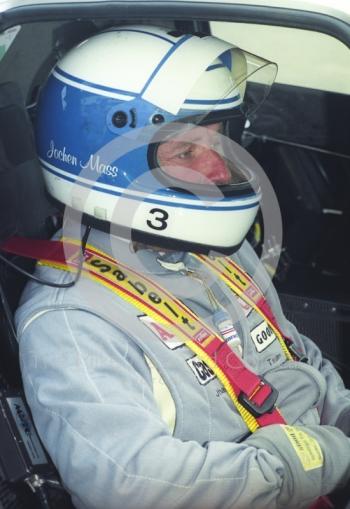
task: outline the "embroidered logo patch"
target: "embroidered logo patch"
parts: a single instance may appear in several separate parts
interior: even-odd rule
[[[215,378],[217,378],[213,370],[208,367],[208,365],[197,356],[194,356],[186,360],[187,363],[193,372],[196,377],[198,381],[201,385],[205,385]]]
[[[272,343],[277,339],[276,335],[265,320],[258,325],[251,331],[251,336],[257,351],[259,353],[266,349]]]
[[[145,315],[138,316],[138,317],[144,325],[154,333],[169,349],[173,350],[180,347],[184,345],[184,342],[178,340],[176,336],[167,330],[161,325],[153,320],[149,316]]]
[[[204,328],[201,328],[197,333],[193,335],[193,338],[196,342],[201,343],[206,340],[209,336],[209,335],[208,331]]]

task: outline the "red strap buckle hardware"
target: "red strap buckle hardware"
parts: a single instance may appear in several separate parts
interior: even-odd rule
[[[271,413],[274,409],[274,407],[278,397],[278,390],[270,384],[262,377],[257,391],[255,391],[253,395],[249,397],[244,393],[242,391],[238,396],[238,400],[242,406],[243,406],[256,418],[263,416],[266,413]],[[260,403],[256,402],[253,398],[255,398],[261,389],[266,388],[267,386],[270,390],[270,392],[264,400],[264,401]]]

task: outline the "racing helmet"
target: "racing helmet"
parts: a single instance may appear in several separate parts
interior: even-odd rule
[[[276,74],[276,66],[215,37],[201,34],[185,34],[160,27],[132,25],[113,28],[90,37],[68,52],[54,67],[40,93],[36,122],[36,139],[38,155],[49,193],[62,204],[80,212],[93,224],[123,236],[132,235],[132,239],[150,245],[203,253],[213,250],[227,254],[234,252],[241,244],[253,222],[259,206],[260,191],[256,176],[235,159],[234,151],[226,147],[227,133],[238,139],[248,116],[266,96]],[[247,82],[259,72],[261,77],[256,87],[255,102],[248,100]],[[210,172],[214,165],[218,170],[212,179]]]

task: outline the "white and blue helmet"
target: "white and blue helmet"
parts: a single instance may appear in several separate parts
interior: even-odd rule
[[[256,87],[265,95],[275,76],[275,66],[212,36],[183,34],[163,28],[143,26],[121,26],[93,36],[68,52],[52,71],[41,92],[37,114],[36,137],[38,154],[50,194],[61,203],[82,213],[94,223],[102,227],[110,226],[121,235],[131,234],[133,239],[152,245],[206,253],[213,250],[229,254],[239,247],[253,222],[259,206],[260,190],[253,173],[239,167],[239,160],[231,163],[233,177],[231,182],[192,184],[170,176],[160,168],[156,150],[162,142],[192,127],[226,121],[231,132],[241,133],[249,109],[245,95],[248,77],[262,69],[268,77]]]

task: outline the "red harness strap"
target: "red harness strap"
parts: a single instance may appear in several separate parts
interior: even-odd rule
[[[38,260],[43,259],[56,263],[66,263],[67,258],[79,253],[80,249],[79,247],[73,244],[69,243],[64,244],[60,241],[45,240],[16,237],[12,237],[0,246],[0,250],[17,255]]]

